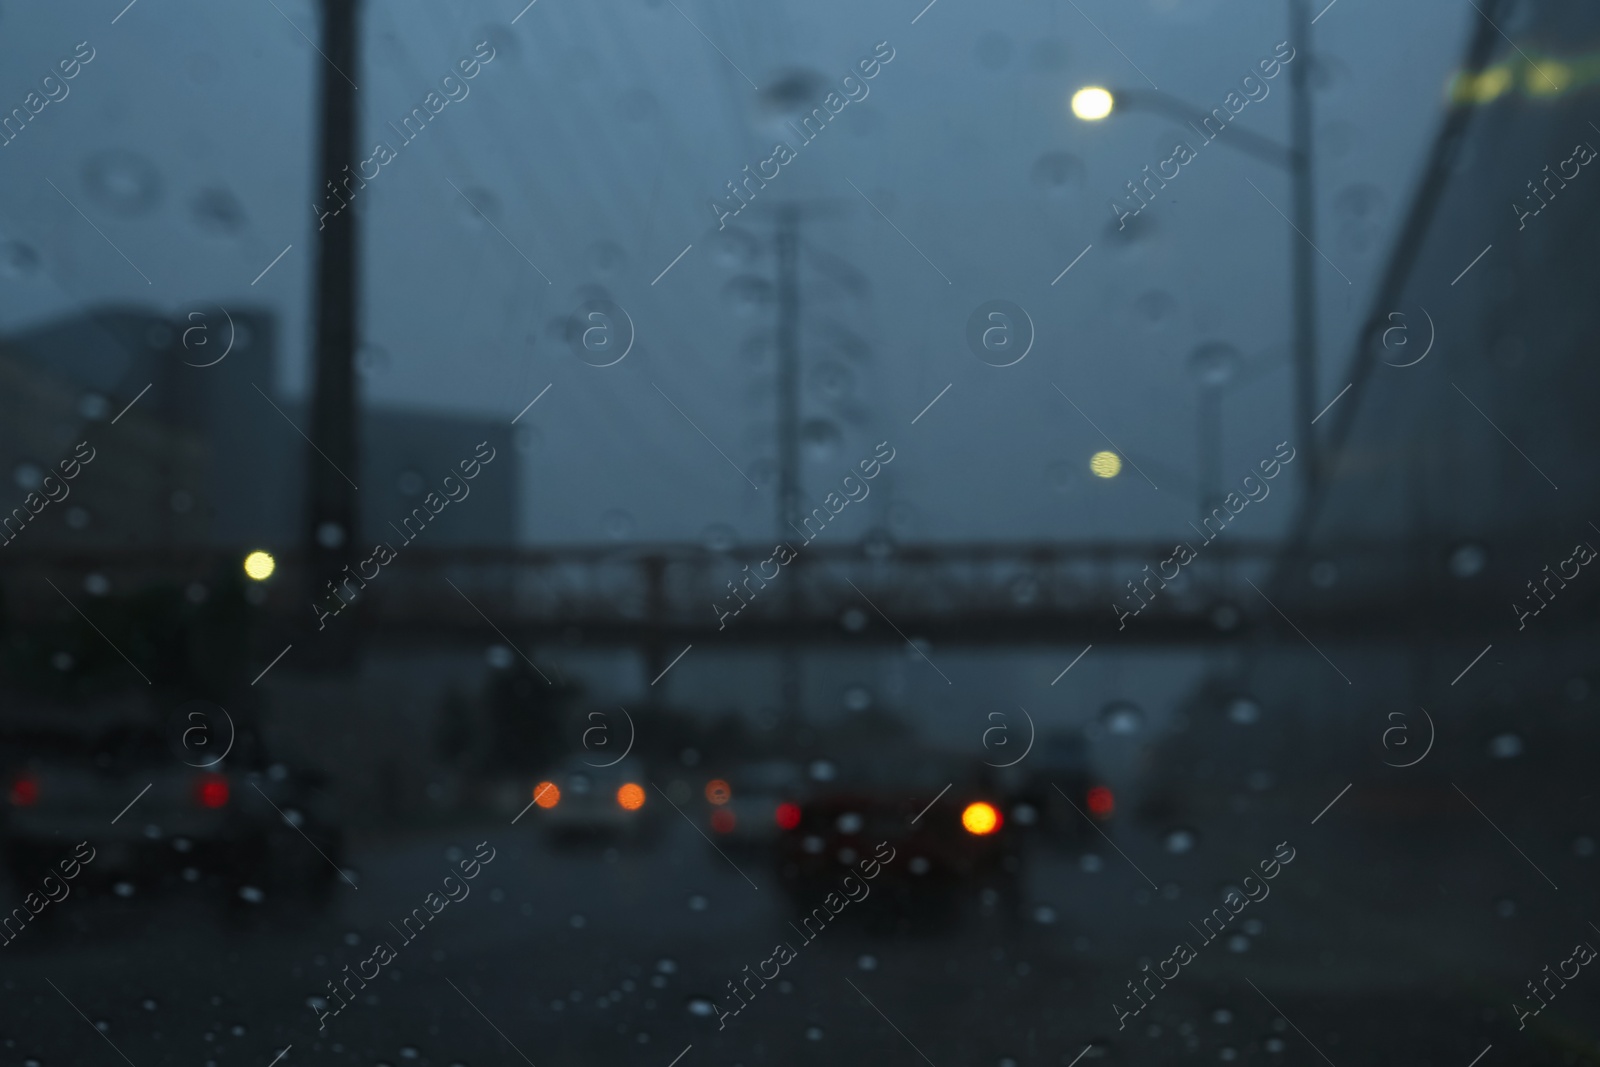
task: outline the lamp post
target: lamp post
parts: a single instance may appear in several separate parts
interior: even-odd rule
[[[1294,340],[1294,413],[1296,425],[1305,427],[1302,470],[1307,497],[1314,495],[1321,481],[1320,457],[1311,423],[1315,413],[1317,309],[1313,260],[1315,223],[1312,159],[1312,114],[1308,79],[1311,56],[1307,0],[1289,0],[1290,34],[1299,51],[1290,67],[1291,142],[1289,147],[1241,128],[1230,127],[1217,140],[1287,171],[1292,183],[1291,225],[1296,232],[1291,238],[1291,291]],[[1078,90],[1070,100],[1073,114],[1082,121],[1102,121],[1121,109],[1150,110],[1188,123],[1203,122],[1208,115],[1159,90],[1114,90],[1092,85]]]

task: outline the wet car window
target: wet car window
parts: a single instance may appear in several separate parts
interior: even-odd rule
[[[1594,752],[1595,370],[1600,14],[1571,0],[1243,0],[825,3],[286,0],[100,0],[0,5],[0,1062],[66,1064],[821,1064],[1590,1063],[1600,1055],[1588,966],[1596,954]]]

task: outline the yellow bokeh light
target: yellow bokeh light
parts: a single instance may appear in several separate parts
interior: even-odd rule
[[[1524,73],[1525,92],[1533,96],[1550,96],[1559,95],[1572,81],[1570,69],[1564,64],[1554,60],[1547,59],[1535,65],[1530,60],[1530,69]]]
[[[1113,111],[1114,97],[1108,90],[1094,85],[1077,90],[1071,98],[1071,109],[1077,118],[1087,121],[1096,121],[1106,118]]]
[[[1101,451],[1096,453],[1091,457],[1089,465],[1093,474],[1101,478],[1108,479],[1116,477],[1122,469],[1122,462],[1120,457],[1117,453],[1110,451]]]
[[[269,553],[262,551],[255,551],[248,554],[243,563],[243,569],[248,577],[256,581],[265,581],[274,573],[276,566],[274,557]]]
[[[969,832],[975,835],[987,835],[998,829],[1001,820],[998,810],[988,803],[975,802],[970,804],[963,810],[961,818],[963,827]]]
[[[533,801],[542,808],[551,808],[557,805],[560,799],[560,790],[553,782],[543,781],[536,785],[533,791]]]

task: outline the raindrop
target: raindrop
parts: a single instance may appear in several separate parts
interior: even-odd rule
[[[1235,934],[1228,939],[1227,946],[1230,951],[1236,953],[1244,953],[1250,948],[1250,939],[1246,936],[1242,934]]]
[[[1338,567],[1330,561],[1323,560],[1315,563],[1309,568],[1308,575],[1309,580],[1314,587],[1321,589],[1330,589],[1336,584],[1338,576]]]
[[[1495,900],[1493,906],[1496,915],[1501,918],[1508,919],[1515,916],[1517,909],[1515,902],[1510,898],[1506,897],[1502,897]]]
[[[852,712],[861,712],[867,710],[872,705],[872,695],[866,687],[857,685],[846,688],[843,695],[843,702],[846,709]]]
[[[1057,912],[1052,906],[1045,904],[1040,904],[1033,909],[1033,920],[1042,925],[1054,924],[1057,919]]]
[[[306,1005],[319,1013],[326,1009],[328,1003],[327,999],[316,996],[307,997]]]
[[[810,381],[813,389],[827,400],[837,402],[849,396],[853,390],[855,382],[855,373],[846,365],[836,360],[826,359],[816,364],[810,375]]]
[[[1237,1051],[1231,1047],[1224,1047],[1219,1050],[1219,1057],[1222,1061],[1231,1062],[1237,1058]]]
[[[1019,825],[1030,826],[1035,824],[1038,819],[1038,812],[1032,805],[1025,803],[1020,803],[1012,811],[1012,817]]]
[[[246,1033],[246,1027],[241,1024],[236,1024],[231,1027],[230,1032],[234,1037],[243,1037]]]
[[[1286,1047],[1285,1042],[1280,1038],[1273,1036],[1266,1039],[1263,1043],[1263,1047],[1270,1053],[1277,1054],[1283,1052]]]
[[[1163,290],[1150,290],[1140,295],[1133,304],[1138,321],[1152,330],[1162,330],[1172,325],[1178,310],[1178,302],[1171,294]]]
[[[57,652],[52,655],[50,662],[52,666],[59,671],[64,672],[71,669],[74,662],[73,656],[65,652]]]
[[[602,531],[607,538],[618,541],[625,540],[632,536],[634,528],[634,522],[632,517],[628,512],[618,509],[613,509],[606,512],[601,516],[600,523]]]
[[[389,369],[392,362],[389,352],[384,347],[373,344],[366,344],[361,346],[357,353],[356,360],[357,368],[361,374],[369,376],[381,373]]]
[[[860,832],[864,825],[864,820],[859,814],[851,812],[841,815],[838,819],[836,824],[839,831],[844,834],[855,834]]]
[[[703,544],[711,551],[721,553],[726,552],[731,549],[737,540],[737,534],[732,527],[724,523],[714,523],[705,528],[701,536]]]
[[[264,894],[262,890],[256,887],[247,885],[239,888],[239,896],[248,903],[255,904],[261,903],[264,899]]]
[[[400,1048],[399,1053],[400,1058],[405,1059],[417,1059],[420,1053],[416,1047],[407,1045]]]
[[[1211,1017],[1213,1022],[1219,1025],[1229,1025],[1233,1020],[1234,1016],[1232,1011],[1225,1007],[1220,1007],[1213,1010]]]
[[[1516,757],[1523,752],[1523,742],[1519,735],[1512,733],[1504,733],[1495,737],[1489,742],[1488,749],[1490,755],[1496,758],[1507,759]]]
[[[110,582],[103,573],[95,572],[86,576],[84,580],[84,590],[94,596],[103,596],[110,592]]]
[[[1221,342],[1209,342],[1196,347],[1189,359],[1189,371],[1201,385],[1210,388],[1217,388],[1226,384],[1235,374],[1241,359],[1240,352],[1235,346]]]
[[[1261,713],[1260,705],[1253,698],[1241,696],[1229,700],[1226,713],[1229,720],[1235,724],[1246,725],[1254,723],[1259,720]]]
[[[114,149],[97,153],[86,161],[84,168],[84,181],[92,197],[111,212],[124,216],[134,216],[145,213],[155,206],[161,197],[161,180],[156,167],[140,154],[128,150]]]
[[[127,898],[135,894],[135,887],[132,883],[125,881],[117,881],[113,887],[113,891],[117,896]]]
[[[715,1005],[711,999],[703,996],[691,996],[686,1002],[686,1007],[690,1014],[703,1017],[708,1017],[715,1013]]]
[[[849,632],[859,632],[864,628],[868,621],[865,611],[853,606],[845,608],[840,617],[840,625]]]
[[[1176,854],[1183,854],[1192,850],[1197,842],[1197,835],[1191,830],[1183,828],[1176,828],[1165,834],[1164,845],[1167,851]]]
[[[35,491],[41,487],[44,475],[40,467],[30,462],[23,462],[16,465],[13,471],[13,479],[19,487],[28,491]]]
[[[499,198],[491,191],[482,187],[474,186],[462,190],[463,195],[452,198],[458,217],[463,224],[474,229],[481,229],[487,225],[502,226],[501,220],[502,214]]]
[[[826,782],[833,780],[836,775],[836,767],[831,761],[824,759],[820,759],[812,761],[808,768],[808,773],[813,780]]]
[[[514,663],[512,650],[506,646],[497,644],[486,648],[485,659],[489,666],[496,669],[507,669]]]
[[[718,265],[727,269],[735,269],[752,265],[759,256],[761,249],[760,241],[749,233],[738,227],[729,227],[714,234],[712,238],[712,258]],[[770,342],[764,334],[755,339],[746,347],[765,348]],[[754,358],[758,353],[747,351],[746,356]]]
[[[1581,834],[1572,842],[1572,850],[1575,855],[1585,858],[1593,856],[1595,852],[1595,842],[1593,838]]]
[[[8,277],[20,279],[35,274],[39,268],[40,259],[38,253],[31,245],[18,241],[0,242],[0,272]]]
[[[1467,543],[1458,547],[1451,553],[1448,566],[1452,576],[1462,579],[1471,578],[1482,572],[1487,562],[1487,552],[1482,546],[1472,543]]]
[[[706,897],[695,893],[688,898],[688,906],[691,911],[703,911],[707,910],[709,903]]]
[[[569,919],[569,925],[575,929],[580,929],[585,927],[587,923],[586,917],[579,913],[575,913]]]
[[[1079,864],[1080,870],[1086,873],[1097,873],[1103,869],[1104,863],[1102,857],[1094,853],[1086,853],[1079,859]]]
[[[739,275],[730,280],[723,288],[723,299],[736,314],[750,316],[764,311],[771,301],[772,295],[772,284],[765,279],[754,275]]]
[[[801,429],[801,440],[807,459],[816,462],[824,462],[834,457],[842,443],[842,433],[834,422],[824,419],[813,419],[805,422]]]
[[[230,236],[244,229],[246,218],[243,206],[230,190],[223,188],[206,188],[197,193],[192,199],[190,207],[197,225],[206,232],[223,236]]]
[[[805,1036],[808,1040],[815,1041],[821,1041],[824,1035],[821,1028],[814,1026],[809,1026],[805,1032]]]
[[[911,859],[908,866],[912,874],[917,875],[925,875],[931,868],[930,862],[924,857],[919,856]]]
[[[588,251],[589,260],[594,270],[602,275],[615,275],[626,268],[627,258],[625,251],[614,242],[601,240],[591,245]]]
[[[1085,174],[1084,165],[1079,157],[1065,152],[1048,152],[1039,156],[1032,165],[1030,176],[1034,184],[1045,191],[1061,191],[1081,187]]]
[[[867,971],[872,971],[877,969],[878,965],[878,961],[876,957],[870,954],[862,954],[857,961],[857,965],[860,970]]]
[[[1144,718],[1142,710],[1130,702],[1120,701],[1106,705],[1101,714],[1101,724],[1112,735],[1125,736],[1139,732],[1143,726]]]
[[[155,1011],[158,1007],[158,1002],[151,998],[146,998],[141,1002],[141,1006],[147,1011]]]

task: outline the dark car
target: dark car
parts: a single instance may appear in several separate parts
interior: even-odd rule
[[[257,739],[241,737],[232,757],[198,768],[175,757],[164,732],[141,725],[121,724],[90,734],[81,731],[36,733],[6,749],[27,754],[4,766],[4,818],[0,822],[0,851],[9,874],[22,885],[32,884],[86,840],[94,854],[79,877],[112,886],[121,894],[191,883],[217,890],[231,902],[255,903],[271,898],[310,896],[317,901],[342,878],[342,833],[324,811],[316,776],[261,759]]]

